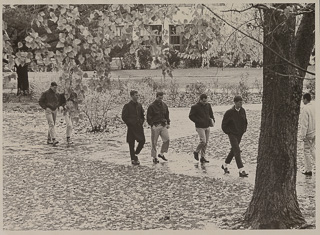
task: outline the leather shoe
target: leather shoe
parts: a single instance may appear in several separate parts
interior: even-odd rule
[[[153,158],[153,163],[157,164],[158,162],[159,164],[159,160],[157,158]]]
[[[306,171],[302,172],[302,174],[310,176],[312,176],[312,171]]]
[[[239,173],[239,177],[248,177],[248,173],[247,173],[244,171],[240,172]]]
[[[167,160],[164,155],[162,155],[158,154],[158,157],[165,161],[167,161]]]
[[[201,163],[209,163],[209,161],[203,157],[201,157],[200,160]]]
[[[131,161],[132,165],[140,165],[140,164],[139,160],[133,160]]]
[[[195,160],[197,160],[198,162],[199,158],[199,153],[197,152],[193,152]]]
[[[221,167],[224,171],[225,174],[229,174],[230,172],[226,166],[225,168],[223,164]]]

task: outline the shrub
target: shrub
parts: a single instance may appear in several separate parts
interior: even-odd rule
[[[306,85],[307,92],[309,92],[314,99],[315,95],[315,81],[313,78],[311,81],[310,79]]]
[[[128,52],[124,54],[123,61],[123,68],[126,69],[135,69],[136,67],[136,59],[135,54],[131,54]]]
[[[200,58],[196,59],[186,59],[184,60],[185,64],[185,67],[188,68],[200,68],[202,64],[202,59]]]
[[[142,69],[150,69],[151,65],[153,59],[151,53],[149,49],[140,49],[138,52],[138,56],[141,70]]]

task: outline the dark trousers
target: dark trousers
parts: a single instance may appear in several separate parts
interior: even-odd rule
[[[234,156],[235,158],[238,169],[243,167],[243,164],[241,158],[241,153],[239,145],[241,141],[242,135],[238,135],[230,134],[228,136],[230,141],[231,147],[231,149],[225,161],[225,163],[229,164],[232,160]]]
[[[141,140],[143,141],[138,141],[138,145],[135,151],[135,141],[132,141],[128,142],[129,146],[131,160],[137,160],[136,158],[136,154],[139,154],[143,148],[144,144],[145,144],[145,140]]]

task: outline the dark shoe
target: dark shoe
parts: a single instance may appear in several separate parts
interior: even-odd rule
[[[164,160],[164,161],[168,161],[167,160],[164,155],[162,157],[159,153],[158,156],[158,157]]]
[[[140,164],[139,160],[133,160],[131,161],[132,165],[140,165]]]
[[[59,142],[60,141],[55,141],[57,140],[53,141],[52,145],[53,143],[53,147],[56,147]]]
[[[309,176],[312,176],[312,171],[306,171],[302,172],[302,174]]]
[[[159,164],[159,160],[157,158],[153,158],[153,163],[157,164],[158,162]]]
[[[195,160],[199,161],[197,160],[199,160],[199,155],[198,157],[199,153],[197,152],[193,152]]]
[[[209,161],[203,157],[201,157],[200,160],[201,163],[209,163]]]
[[[225,166],[223,164],[221,167],[224,171],[225,174],[229,174],[230,173],[227,167],[223,167]]]
[[[49,139],[47,140],[47,144],[53,144],[53,141]]]
[[[248,173],[247,173],[244,171],[240,172],[239,173],[239,177],[248,177]]]

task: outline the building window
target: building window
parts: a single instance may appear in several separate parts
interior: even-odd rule
[[[180,51],[181,49],[181,40],[182,42],[181,33],[180,35],[177,31],[177,26],[175,25],[169,25],[169,42],[173,47],[176,50]]]

